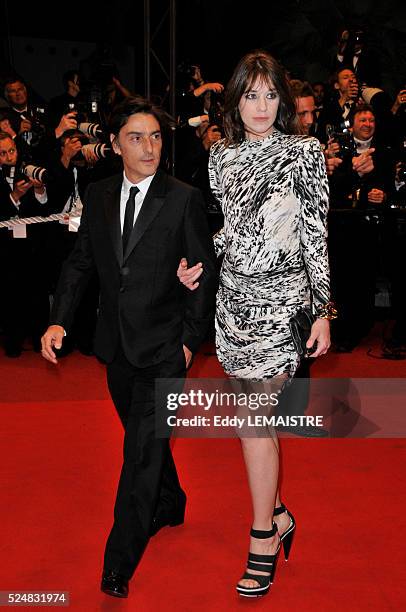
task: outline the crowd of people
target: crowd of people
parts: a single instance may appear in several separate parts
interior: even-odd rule
[[[329,82],[310,83],[290,77],[290,81],[302,133],[317,137],[323,148],[330,189],[330,229],[329,246],[333,294],[341,312],[340,320],[332,327],[336,351],[351,351],[373,324],[377,276],[384,275],[389,281],[395,327],[390,342],[391,350],[401,350],[406,341],[405,293],[402,287],[399,263],[404,254],[402,221],[394,215],[406,205],[406,89],[401,89],[394,101],[379,87],[360,34],[343,31],[337,52],[336,69]],[[39,349],[39,340],[49,315],[49,304],[63,263],[75,244],[76,234],[67,214],[81,214],[82,201],[87,185],[121,170],[121,162],[110,147],[108,121],[115,104],[131,94],[114,75],[101,96],[92,96],[92,91],[82,85],[80,71],[72,70],[63,75],[63,93],[46,104],[32,92],[21,76],[13,75],[3,83],[4,106],[0,107],[0,220],[65,213],[65,219],[47,224],[26,225],[24,240],[16,231],[0,229],[0,244],[4,298],[1,305],[0,322],[6,356],[16,357],[21,354],[26,336],[31,336],[34,349]],[[210,228],[214,234],[222,225],[222,212],[209,184],[208,162],[211,146],[223,137],[223,83],[204,81],[200,67],[183,62],[178,68],[177,80],[176,153],[175,173],[178,178],[203,190]],[[90,355],[98,308],[98,286],[96,277],[84,298],[76,318],[75,330],[64,348],[65,354],[75,347]]]

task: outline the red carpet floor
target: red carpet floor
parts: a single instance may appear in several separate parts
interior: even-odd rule
[[[406,605],[406,577],[404,557],[406,524],[406,505],[404,481],[406,446],[405,439],[321,440],[287,438],[282,441],[283,465],[282,483],[283,497],[296,516],[298,527],[289,563],[280,560],[271,594],[261,600],[239,599],[233,590],[246,560],[250,513],[250,504],[238,440],[175,440],[174,452],[181,478],[189,497],[186,524],[181,527],[164,529],[152,540],[130,586],[129,600],[115,600],[98,592],[105,538],[111,525],[113,503],[121,459],[122,431],[107,393],[103,368],[96,360],[73,353],[54,367],[29,350],[20,359],[12,360],[0,356],[1,378],[0,405],[2,424],[0,436],[2,499],[0,510],[0,591],[56,590],[70,592],[71,611],[115,610],[168,611],[262,610],[325,611],[402,610]],[[378,353],[379,328],[352,354],[331,354],[313,366],[312,376],[406,377],[406,361],[386,362],[366,357],[368,347]],[[215,357],[202,354],[195,362],[192,376],[222,376]]]

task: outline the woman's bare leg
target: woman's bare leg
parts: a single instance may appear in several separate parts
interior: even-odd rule
[[[268,531],[272,529],[273,521],[273,513],[275,506],[279,506],[281,502],[278,490],[279,460],[279,445],[275,430],[267,431],[268,435],[259,438],[249,437],[241,438],[242,447],[252,501],[253,513],[253,519],[252,528],[259,530]],[[272,555],[276,553],[280,543],[279,533],[289,526],[289,519],[285,513],[277,517],[278,534],[266,539],[250,538],[250,552],[257,554]],[[243,579],[238,583],[247,588],[254,588],[259,585],[255,580]],[[286,377],[281,377],[276,383],[276,387],[280,389]],[[249,573],[265,574],[266,573],[249,569]],[[273,390],[276,381],[272,381]]]

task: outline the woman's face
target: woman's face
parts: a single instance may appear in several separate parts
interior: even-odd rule
[[[277,114],[280,99],[276,90],[271,82],[266,83],[261,80],[257,80],[247,92],[246,90],[240,100],[238,107],[248,140],[256,140],[265,138],[273,131],[273,127]]]

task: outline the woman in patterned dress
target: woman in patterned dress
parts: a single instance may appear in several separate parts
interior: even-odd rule
[[[211,146],[209,170],[212,191],[220,201],[224,215],[224,226],[214,238],[216,253],[224,256],[221,270],[216,312],[216,345],[218,357],[226,373],[246,382],[268,381],[279,389],[295,372],[300,360],[292,342],[289,320],[301,306],[311,305],[318,317],[313,325],[307,347],[314,347],[313,358],[326,353],[330,345],[329,318],[329,273],[326,240],[327,229],[328,185],[322,152],[317,139],[301,135],[294,102],[284,70],[266,51],[256,51],[246,55],[238,64],[226,90],[224,116],[225,138]],[[270,588],[281,542],[288,557],[295,526],[294,518],[281,502],[278,489],[279,447],[275,431],[265,437],[242,437],[241,441],[253,504],[253,519],[247,569],[237,586],[239,595],[254,597],[266,594]],[[178,276],[187,287],[195,289],[202,270],[200,263],[188,269],[185,260]]]

